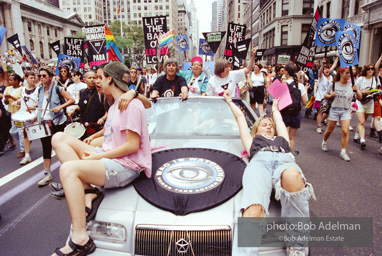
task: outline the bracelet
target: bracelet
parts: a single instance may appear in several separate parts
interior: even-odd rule
[[[138,91],[135,91],[135,94],[133,98],[137,98],[139,93]]]

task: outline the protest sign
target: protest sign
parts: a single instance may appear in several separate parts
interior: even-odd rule
[[[179,51],[185,51],[189,50],[189,44],[188,35],[178,35],[180,36],[176,36],[177,43]]]
[[[79,58],[81,59],[80,68],[83,69],[84,67],[84,50],[83,52],[84,46],[84,39],[82,38],[75,38],[65,37],[64,40],[64,50],[63,54],[70,56]]]
[[[277,79],[275,79],[275,80],[266,90],[276,99],[280,98],[278,105],[279,110],[281,110],[290,105],[291,103],[292,105],[292,100],[288,87],[286,83],[282,83]]]
[[[216,53],[217,50],[226,32],[224,31],[220,32],[206,32],[202,33],[208,44],[213,52],[214,53]]]
[[[49,44],[49,45],[53,50],[56,54],[58,56],[60,53],[60,40],[58,40],[54,42]]]
[[[87,44],[87,51],[89,66],[91,67],[95,65],[100,65],[107,62],[105,36],[105,25],[101,24],[103,25],[86,26],[85,28]]]
[[[343,30],[345,19],[338,19],[320,18],[318,21],[317,26],[317,30],[316,34],[315,45],[330,46],[336,46],[336,33]]]
[[[228,25],[227,32],[226,49],[225,47],[224,58],[226,58],[227,59],[229,63],[233,63],[234,59],[233,57],[233,53],[232,49],[237,47],[237,43],[243,40],[244,40],[245,36],[246,29],[246,25],[242,25],[233,23],[234,22],[229,22]]]
[[[4,27],[0,26],[0,45],[1,45],[6,33],[6,30],[8,30]]]
[[[59,54],[56,68],[56,75],[58,75],[60,74],[59,69],[59,67],[64,66],[62,65],[68,66],[70,71],[78,71],[80,65],[81,59],[79,58],[74,57],[62,54]]]
[[[290,56],[288,55],[279,55],[277,60],[277,64],[279,64],[284,65],[288,63],[290,59]]]
[[[157,48],[158,40],[159,36],[167,32],[167,25],[166,16],[157,16],[153,17],[142,17],[144,33],[144,37],[146,54],[146,60],[147,64],[156,64],[158,60],[157,53]]]
[[[32,54],[26,46],[22,46],[23,49],[26,55],[30,62],[32,62],[34,64],[38,64],[38,63]]]
[[[359,49],[360,40],[361,32],[361,28],[359,26],[349,23],[345,22],[343,31],[352,31],[354,35],[354,39],[355,39],[357,49]]]
[[[23,55],[22,50],[22,48],[20,44],[19,38],[17,33],[11,36],[12,37],[7,38],[7,41],[13,45],[15,49],[16,48],[18,50],[21,55]]]
[[[315,36],[317,28],[317,23],[320,17],[321,17],[320,10],[321,9],[317,8],[312,22],[308,33],[306,36],[302,46],[299,54],[296,60],[297,63],[300,64],[305,67],[305,73],[307,70],[307,68],[311,68],[312,66],[315,54],[314,36]]]
[[[199,55],[201,55],[214,56],[214,52],[211,49],[209,45],[205,39],[201,38],[199,40]]]
[[[337,48],[338,50],[341,67],[346,67],[356,65],[359,63],[358,60],[357,50],[356,45],[356,41],[354,37],[354,35],[352,31],[344,31],[340,32],[337,32],[336,34]]]
[[[257,62],[261,60],[262,60],[262,59],[264,52],[268,49],[257,49],[255,58],[255,62]]]

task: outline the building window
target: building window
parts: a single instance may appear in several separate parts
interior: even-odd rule
[[[303,0],[303,14],[309,14],[309,15],[313,14],[313,1],[309,0]]]
[[[50,29],[51,28],[47,27],[47,31],[45,32],[47,32],[47,36],[50,36]]]
[[[273,19],[276,18],[276,2],[274,2],[273,5]]]
[[[284,46],[288,44],[288,25],[285,25],[281,27],[281,45]]]
[[[309,32],[311,25],[309,24],[302,24],[301,37],[301,43],[302,45],[306,37]]]
[[[28,42],[30,42],[30,50],[33,51],[34,51],[34,41],[32,39]]]
[[[342,18],[346,19],[347,17],[348,19],[349,13],[349,4],[350,0],[342,0]]]
[[[361,0],[355,0],[355,10],[354,15],[357,15],[359,12],[360,14],[361,8],[360,9]]]
[[[39,43],[40,50],[40,54],[41,58],[45,59],[44,58],[44,53],[43,44],[41,40]]]
[[[38,34],[41,34],[41,25],[39,24],[37,25],[38,29]]]
[[[55,37],[58,37],[58,31],[59,30],[55,29]]]
[[[282,16],[286,16],[289,15],[289,0],[282,0]]]
[[[32,23],[29,21],[27,22],[28,32],[32,32]]]

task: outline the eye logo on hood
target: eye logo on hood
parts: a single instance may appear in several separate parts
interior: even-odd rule
[[[155,176],[155,180],[158,185],[165,189],[175,193],[186,194],[194,194],[203,193],[213,189],[220,185],[224,180],[225,174],[223,169],[216,163],[207,159],[201,158],[182,158],[173,160],[162,165],[157,171]]]

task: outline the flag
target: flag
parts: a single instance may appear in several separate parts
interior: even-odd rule
[[[105,26],[105,32],[106,48],[108,55],[109,61],[118,61],[122,62],[122,58],[119,51],[114,37],[110,30],[108,29],[106,25]]]
[[[121,6],[120,0],[119,0],[117,4],[118,8],[118,12],[116,13],[120,14]]]
[[[158,38],[159,46],[159,47],[163,47],[165,46],[174,40],[174,30],[172,30],[162,35]]]
[[[1,45],[6,33],[6,28],[1,26],[0,27],[0,45]]]
[[[23,55],[22,48],[20,44],[19,38],[17,33],[11,36],[12,37],[7,38],[7,41],[13,45],[15,49],[16,48],[18,50],[21,55]]]
[[[310,98],[305,107],[307,109],[309,109],[312,105],[313,107],[314,100],[315,102],[315,97],[314,96],[310,96]]]

